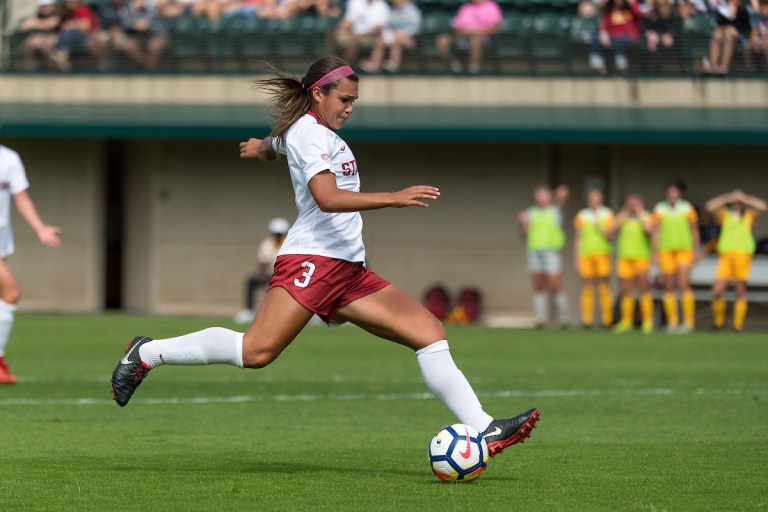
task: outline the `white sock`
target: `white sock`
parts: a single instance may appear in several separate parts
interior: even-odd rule
[[[489,426],[493,418],[484,411],[480,402],[469,383],[455,364],[450,353],[447,339],[432,344],[416,352],[417,360],[425,383],[435,396],[442,401],[461,423],[467,424],[482,432]]]
[[[537,324],[542,324],[546,323],[547,317],[547,294],[539,292],[535,292],[533,295],[533,302],[534,306],[535,320]]]
[[[567,295],[563,292],[559,292],[555,297],[555,306],[557,311],[559,323],[564,324],[568,323],[570,321],[569,316]]]
[[[0,300],[0,357],[4,357],[5,351],[13,324],[14,318],[14,313],[17,309],[17,305],[10,304]]]
[[[216,327],[173,338],[153,340],[142,345],[139,350],[139,354],[142,361],[151,368],[165,364],[174,365],[194,365],[227,364],[243,368],[242,351],[243,333]]]

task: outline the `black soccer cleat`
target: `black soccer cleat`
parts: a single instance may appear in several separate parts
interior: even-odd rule
[[[130,341],[126,348],[124,357],[119,362],[112,375],[111,381],[113,398],[119,406],[124,407],[129,401],[133,393],[150,371],[150,368],[145,366],[142,362],[139,355],[139,347],[147,342],[152,341],[152,338],[137,336]]]
[[[506,419],[494,419],[489,426],[482,434],[488,446],[489,454],[493,457],[503,452],[504,449],[514,444],[521,443],[530,436],[532,431],[539,419],[540,413],[539,409],[534,408],[512,418]]]

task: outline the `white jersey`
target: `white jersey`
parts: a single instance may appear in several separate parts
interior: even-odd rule
[[[365,250],[362,238],[362,218],[359,212],[337,213],[327,213],[322,211],[314,200],[308,185],[311,178],[322,171],[329,170],[333,173],[338,188],[355,192],[360,192],[360,182],[356,160],[348,146],[335,132],[319,124],[314,115],[306,114],[290,127],[284,137],[284,144],[278,147],[277,141],[273,141],[276,151],[286,155],[295,194],[298,216],[280,249],[279,254],[311,254],[355,262],[365,262]]]
[[[16,194],[25,190],[29,187],[23,164],[19,156],[15,151],[0,145],[0,258],[4,258],[10,255],[14,252],[14,246],[10,220],[10,209],[12,197]]]

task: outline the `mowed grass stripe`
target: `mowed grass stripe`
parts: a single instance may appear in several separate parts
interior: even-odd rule
[[[426,459],[427,441],[439,427],[455,421],[440,403],[430,397],[420,380],[415,360],[408,350],[370,337],[355,328],[309,328],[273,366],[254,372],[223,366],[159,369],[151,374],[128,407],[121,409],[109,400],[108,377],[128,338],[134,335],[171,336],[212,325],[232,326],[223,319],[144,318],[127,315],[19,315],[7,359],[22,382],[0,390],[0,467],[0,510],[597,510],[747,510],[768,507],[768,467],[767,346],[761,333],[739,335],[700,333],[689,336],[614,336],[606,332],[510,330],[471,328],[450,329],[451,351],[492,415],[514,414],[534,405],[542,408],[542,421],[530,440],[496,458],[474,485],[443,485],[430,473]],[[97,401],[96,406],[74,406],[81,399]],[[26,406],[10,406],[11,401],[29,401]],[[199,399],[223,402],[194,403]]]

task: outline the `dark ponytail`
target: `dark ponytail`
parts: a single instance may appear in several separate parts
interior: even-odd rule
[[[269,114],[276,120],[271,133],[274,138],[278,139],[278,143],[282,144],[284,135],[290,127],[310,109],[311,103],[311,97],[308,88],[334,69],[347,65],[345,61],[337,57],[328,56],[318,59],[310,65],[304,77],[300,77],[278,70],[274,70],[265,77],[253,81],[254,85],[266,92],[270,100]],[[320,88],[326,95],[330,90],[338,87],[340,81],[335,81]],[[355,74],[345,77],[356,82],[360,80]]]

